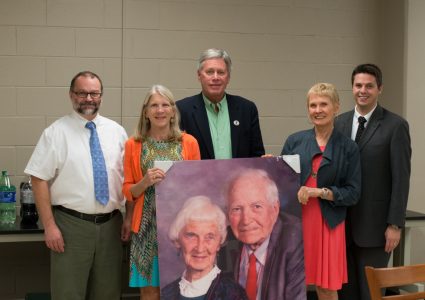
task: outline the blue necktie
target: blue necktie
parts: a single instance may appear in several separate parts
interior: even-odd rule
[[[89,129],[91,133],[90,136],[90,150],[92,161],[93,172],[95,193],[96,200],[98,200],[101,204],[106,205],[109,200],[109,196],[108,179],[105,162],[98,136],[96,129],[96,126],[94,122],[87,122],[85,127]]]

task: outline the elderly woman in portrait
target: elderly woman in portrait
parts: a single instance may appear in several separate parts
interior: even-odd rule
[[[161,299],[168,300],[182,299],[203,300],[215,300],[224,299],[228,300],[247,299],[244,289],[234,281],[231,274],[226,277],[216,265],[216,256],[221,246],[225,241],[227,232],[226,227],[226,217],[222,210],[206,196],[195,196],[187,200],[170,226],[169,233],[169,237],[180,253],[185,265],[185,269],[181,277],[163,288],[161,292]]]

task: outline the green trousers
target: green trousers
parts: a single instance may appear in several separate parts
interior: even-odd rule
[[[120,234],[122,222],[122,214],[115,215],[112,219],[102,224],[95,224],[91,222],[85,221],[58,210],[54,210],[55,221],[62,233],[65,245],[65,249],[64,253],[59,253],[51,251],[51,295],[53,300],[116,300],[120,299],[121,294],[122,254],[123,247],[120,238]]]

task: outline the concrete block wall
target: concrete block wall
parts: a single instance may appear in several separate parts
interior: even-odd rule
[[[56,119],[71,110],[67,92],[70,79],[79,71],[88,69],[98,73],[104,81],[105,91],[101,113],[122,123],[131,135],[136,124],[142,100],[147,89],[154,83],[162,83],[173,91],[177,99],[200,91],[196,76],[197,58],[202,50],[211,47],[220,47],[229,50],[234,64],[229,92],[242,95],[255,101],[260,111],[260,121],[268,153],[278,154],[284,139],[292,132],[309,127],[305,115],[305,92],[316,81],[334,82],[341,91],[344,110],[351,108],[349,73],[357,62],[375,60],[377,46],[373,39],[379,34],[374,24],[379,11],[379,1],[347,0],[296,1],[292,0],[211,1],[105,0],[82,1],[38,0],[2,0],[0,5],[0,168],[9,170],[16,185],[23,179],[23,169],[43,129]]]

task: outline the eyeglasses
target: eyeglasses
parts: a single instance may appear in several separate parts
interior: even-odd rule
[[[101,97],[102,93],[98,92],[78,92],[72,91],[77,97],[82,98],[87,98],[89,94],[91,98],[94,99],[99,99]]]

